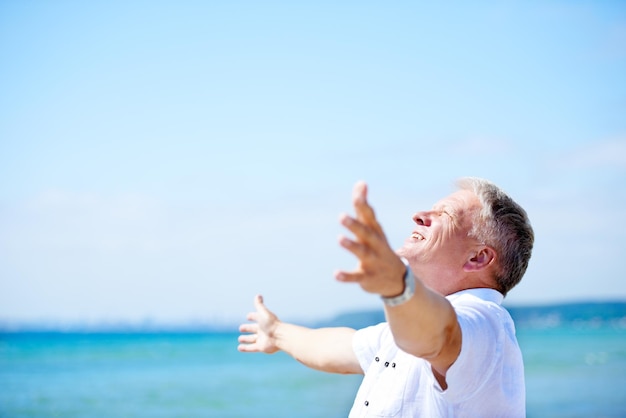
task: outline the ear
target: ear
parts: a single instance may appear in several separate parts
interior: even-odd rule
[[[463,267],[465,272],[475,272],[486,268],[495,262],[496,256],[495,250],[487,246],[483,246],[485,247],[480,247],[477,251],[471,254],[469,259],[466,262]]]

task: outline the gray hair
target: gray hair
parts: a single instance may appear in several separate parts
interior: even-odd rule
[[[472,231],[468,232],[470,236],[493,248],[497,254],[497,266],[495,280],[499,291],[506,295],[508,291],[520,282],[526,270],[531,256],[534,239],[534,233],[525,210],[496,185],[484,179],[469,177],[458,179],[457,186],[462,190],[469,190],[477,196],[482,205],[482,209],[473,223]]]

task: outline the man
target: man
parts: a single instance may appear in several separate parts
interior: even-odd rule
[[[431,210],[414,214],[415,229],[397,252],[391,249],[367,199],[367,186],[358,182],[352,194],[356,217],[341,215],[341,223],[355,238],[339,237],[340,245],[358,257],[358,266],[353,272],[339,271],[334,274],[338,281],[358,283],[364,291],[381,295],[387,322],[357,331],[349,328],[311,329],[280,321],[263,303],[261,296],[255,298],[256,311],[248,315],[249,323],[240,326],[239,351],[272,353],[282,349],[308,367],[334,373],[365,374],[349,417],[525,417],[525,391],[522,359],[511,318],[501,304],[506,293],[521,280],[530,259],[534,236],[525,211],[495,185],[482,179],[466,178],[459,181],[459,190],[435,204]]]

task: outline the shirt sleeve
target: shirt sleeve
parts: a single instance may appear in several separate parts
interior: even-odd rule
[[[364,373],[366,373],[368,368],[379,349],[386,334],[389,333],[389,327],[385,322],[380,324],[361,329],[354,334],[352,343],[354,352]]]
[[[482,388],[491,377],[497,364],[501,363],[502,353],[502,341],[503,335],[500,317],[501,309],[497,304],[487,303],[473,303],[469,302],[455,307],[462,334],[461,350],[459,356],[447,372],[446,379],[448,387],[443,393],[444,397],[453,402],[461,402],[471,397]]]

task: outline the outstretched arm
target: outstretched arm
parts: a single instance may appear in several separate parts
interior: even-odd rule
[[[458,356],[461,346],[461,333],[455,312],[448,300],[428,288],[417,278],[414,296],[405,303],[393,307],[385,306],[386,317],[397,345],[406,352],[429,361],[440,380]],[[340,281],[358,283],[365,291],[389,297],[402,293],[404,288],[403,277],[405,273],[405,266],[397,254],[390,248],[383,231],[375,216],[374,211],[367,201],[367,188],[365,183],[359,183],[354,187],[353,202],[356,213],[356,219],[344,214],[341,219],[342,225],[354,234],[355,239],[340,237],[340,244],[358,258],[358,267],[352,272],[338,271],[335,277]]]
[[[242,352],[259,352],[271,354],[280,350],[285,352],[308,367],[326,372],[348,374],[362,374],[363,372],[352,348],[352,340],[355,330],[348,328],[327,328],[313,329],[283,322],[264,305],[262,296],[258,295],[254,301],[255,311],[248,314],[247,318],[251,323],[242,324],[239,329],[244,334],[240,336],[238,350]]]

